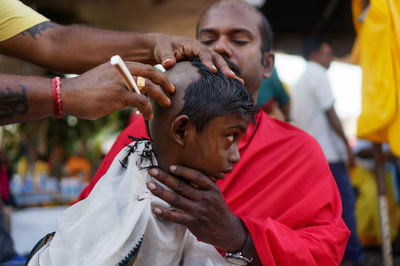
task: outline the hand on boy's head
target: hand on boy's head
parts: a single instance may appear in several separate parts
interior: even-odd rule
[[[197,40],[189,38],[179,36],[175,36],[164,34],[160,34],[160,37],[157,42],[154,49],[154,57],[156,61],[162,64],[165,69],[169,69],[176,64],[176,62],[190,58],[194,56],[198,56],[204,65],[205,65],[214,73],[216,73],[218,69],[228,77],[232,79],[236,77],[235,73],[232,71],[228,65],[219,54],[211,50]]]

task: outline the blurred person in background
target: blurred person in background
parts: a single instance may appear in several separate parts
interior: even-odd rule
[[[276,66],[274,68],[269,79],[263,78],[260,88],[256,107],[264,111],[272,117],[278,119],[289,122],[290,104],[290,97],[287,92],[277,73]]]
[[[333,49],[328,41],[317,36],[307,38],[304,44],[303,51],[303,57],[308,61],[305,71],[298,81],[291,89],[292,100],[291,109],[291,117],[296,126],[306,131],[319,142],[329,164],[330,169],[338,187],[341,197],[343,207],[342,216],[351,233],[343,260],[350,265],[353,263],[363,263],[365,260],[364,252],[357,235],[356,222],[354,212],[355,194],[351,185],[346,165],[347,161],[349,166],[353,165],[353,156],[352,151],[345,135],[340,121],[334,108],[334,99],[331,86],[327,75],[327,71],[333,58]]]
[[[3,266],[13,266],[23,265],[25,261],[25,258],[18,255],[14,249],[13,242],[9,233],[6,226],[5,216],[3,210],[3,204],[14,205],[13,201],[9,186],[9,181],[12,176],[12,172],[11,163],[4,151],[0,149],[0,248],[0,265]]]

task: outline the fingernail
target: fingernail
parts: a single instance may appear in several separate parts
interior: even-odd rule
[[[166,98],[168,103],[166,104],[171,105],[171,100],[168,98]]]
[[[231,70],[230,69],[230,74],[236,76],[235,72]]]
[[[174,171],[172,172],[176,171],[177,167],[175,165],[171,165],[170,167],[170,171]]]
[[[174,91],[176,90],[174,85],[171,83],[172,92],[176,92]]]
[[[149,172],[152,176],[156,176],[160,173],[159,172],[157,169],[153,168],[149,170]]]
[[[173,61],[171,58],[168,58],[166,59],[162,62],[163,65]]]
[[[211,67],[213,72],[217,72],[217,69],[214,65]]]
[[[147,182],[147,186],[150,190],[154,190],[156,187],[154,183],[150,182],[148,184]]]
[[[153,212],[156,214],[161,214],[162,213],[161,209],[157,208],[154,208]]]

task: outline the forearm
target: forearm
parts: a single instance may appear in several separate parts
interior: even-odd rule
[[[48,67],[66,72],[81,73],[108,61],[110,57],[117,54],[127,61],[133,61],[145,63],[155,63],[153,56],[153,51],[156,39],[159,34],[147,33],[125,32],[111,31],[98,29],[81,26],[71,26],[67,27],[61,26],[54,35],[54,47],[47,56]]]
[[[17,122],[21,122],[43,118],[51,115],[53,111],[52,98],[51,79],[35,77],[27,77],[12,75],[0,75],[0,125],[3,125]]]
[[[6,54],[30,61],[37,64],[50,69],[66,73],[82,73],[92,68],[109,60],[111,56],[118,54],[125,60],[149,63],[155,63],[153,52],[156,41],[163,34],[159,33],[143,33],[114,31],[91,28],[83,26],[63,26],[50,22],[44,22],[1,43],[0,44],[0,51]]]
[[[332,128],[336,133],[343,141],[346,145],[348,145],[346,136],[345,135],[340,121],[333,107],[326,111],[326,115],[328,119],[329,123]]]

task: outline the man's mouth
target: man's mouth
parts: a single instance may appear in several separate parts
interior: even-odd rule
[[[231,61],[231,60],[228,59],[226,55],[223,54],[221,55],[228,65],[231,70],[239,77],[241,77],[241,70],[239,66]]]

